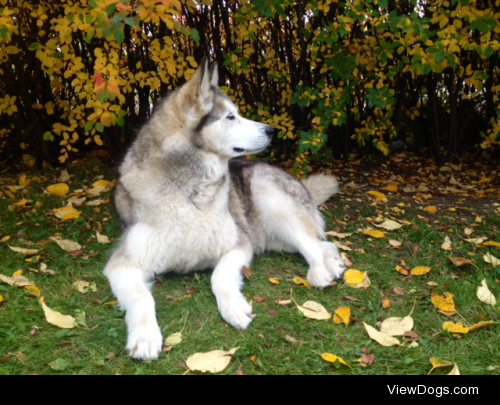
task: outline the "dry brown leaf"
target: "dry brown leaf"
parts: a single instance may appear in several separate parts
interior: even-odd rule
[[[367,354],[365,353],[361,356],[360,361],[365,364],[371,365],[374,363],[375,355],[373,354]]]
[[[249,267],[247,266],[243,266],[242,269],[244,275],[247,280],[251,280],[251,279],[253,276],[251,271]]]
[[[394,240],[390,239],[389,242],[390,245],[395,248],[399,248],[404,243]]]
[[[449,257],[450,260],[455,266],[459,267],[472,263],[472,260],[466,259],[462,257]]]
[[[395,287],[393,290],[393,292],[397,295],[403,295],[401,296],[405,295],[404,291],[402,291],[404,290],[398,287]]]
[[[224,371],[231,362],[232,357],[239,348],[237,347],[225,352],[223,351],[214,351],[206,353],[197,353],[188,358],[186,362],[187,366],[190,370],[197,371],[204,373],[208,372],[213,373],[218,373]]]
[[[9,277],[2,274],[0,274],[0,280],[6,283],[11,286],[15,285],[16,286],[20,287],[33,286],[36,284],[23,276]]]
[[[345,251],[352,251],[352,247],[351,249],[348,245],[335,241],[334,242],[334,243],[337,247],[338,248]]]
[[[397,271],[401,274],[405,276],[409,276],[409,274],[408,270],[401,266],[397,265],[396,267],[396,271]]]
[[[342,239],[349,237],[353,234],[351,233],[339,233],[332,231],[328,231],[330,232],[326,232],[326,235],[332,236],[337,238]]]
[[[56,237],[50,237],[49,239],[56,243],[62,250],[69,252],[73,252],[82,249],[82,247],[79,243],[69,240],[61,240],[60,238]]]

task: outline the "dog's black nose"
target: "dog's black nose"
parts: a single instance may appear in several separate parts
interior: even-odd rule
[[[268,137],[271,138],[272,138],[273,135],[275,131],[271,126],[266,126],[265,131]]]

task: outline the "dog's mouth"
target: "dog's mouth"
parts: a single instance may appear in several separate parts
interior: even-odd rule
[[[265,147],[262,148],[251,150],[239,148],[233,148],[234,152],[239,153],[250,153],[248,154],[257,153],[263,151],[267,148]]]

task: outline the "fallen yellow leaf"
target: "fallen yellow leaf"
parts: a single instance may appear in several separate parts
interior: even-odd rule
[[[47,186],[47,190],[50,194],[54,194],[61,197],[66,195],[69,191],[69,187],[67,184],[63,183],[59,183],[59,184],[52,185],[48,187]]]
[[[479,300],[489,305],[495,306],[497,301],[496,300],[495,296],[492,294],[487,285],[486,279],[485,278],[482,282],[482,286],[478,288],[477,295]]]
[[[375,226],[383,228],[387,230],[397,230],[403,227],[403,225],[395,221],[391,220],[386,220],[381,224],[379,225],[375,224]]]
[[[433,214],[437,213],[438,210],[437,209],[435,206],[427,206],[429,207],[425,207],[423,210]]]
[[[453,299],[453,294],[446,292],[445,291],[444,296],[439,296],[436,292],[432,291],[431,296],[431,301],[434,306],[443,311],[450,313],[450,312],[455,313],[456,313],[456,308]]]
[[[491,264],[496,267],[496,266],[500,266],[500,259],[499,259],[494,256],[490,254],[488,254],[483,257],[483,258],[485,262]]]
[[[384,238],[385,236],[384,232],[377,230],[366,230],[368,231],[364,231],[363,234],[376,238]]]
[[[301,306],[297,305],[298,310],[303,313],[304,316],[311,319],[320,320],[327,320],[332,318],[332,314],[327,311],[322,305],[316,302],[312,301],[307,301]]]
[[[464,327],[463,323],[459,323],[455,324],[454,322],[445,322],[443,325],[443,330],[453,333],[467,334],[469,332],[479,328],[484,327],[491,324],[495,324],[495,322],[491,321],[486,321],[475,324],[469,327]]]
[[[367,272],[363,272],[353,269],[351,269],[344,273],[344,280],[345,284],[351,287],[356,288],[368,288],[371,284]]]
[[[485,242],[484,241],[483,246],[487,246],[500,247],[500,243],[492,241],[487,241],[489,242]]]
[[[333,319],[334,323],[339,324],[343,323],[347,326],[348,326],[350,321],[351,311],[349,307],[342,307],[338,309],[334,312],[334,314]]]
[[[431,374],[433,370],[438,369],[436,368],[450,367],[455,365],[455,363],[444,360],[437,358],[433,357],[429,359],[433,367],[428,374],[429,375]]]
[[[420,266],[418,266],[413,269],[412,269],[410,274],[414,276],[419,276],[424,275],[430,272],[432,268],[430,267]]]
[[[79,292],[83,294],[90,292],[97,292],[97,289],[95,283],[92,283],[84,281],[75,281],[72,286],[74,290],[75,289]]]
[[[279,285],[280,283],[279,281],[273,278],[269,278],[269,280],[272,284]]]
[[[17,200],[16,199],[15,195],[11,192],[6,190],[4,192],[8,197],[10,199],[13,201]]]
[[[49,308],[45,303],[44,296],[39,301],[39,302],[43,309],[46,317],[47,322],[53,325],[57,326],[62,329],[73,329],[76,325],[76,320],[71,316],[62,314]]]
[[[80,213],[75,209],[72,207],[64,207],[62,208],[54,209],[55,216],[63,221],[69,220],[72,219],[77,219],[80,217]]]
[[[197,353],[188,358],[186,362],[187,366],[190,370],[197,371],[204,373],[208,372],[213,373],[217,373],[222,372],[230,363],[232,358],[231,356],[240,348],[238,347],[230,350],[226,352],[222,351],[214,351],[206,353]]]
[[[385,194],[375,191],[370,191],[366,193],[368,194],[375,197],[377,199],[374,201],[379,202],[381,201],[386,197]]]
[[[348,367],[350,367],[343,359],[330,353],[325,353],[321,354],[322,359],[330,363],[334,363],[338,361],[339,363],[344,365]]]
[[[4,302],[4,300],[2,296],[0,294],[0,303]]]
[[[24,272],[24,270],[19,270],[15,272],[12,275],[13,278],[20,276],[22,276]]]
[[[114,182],[110,182],[105,180],[99,180],[92,184],[92,187],[96,188],[97,187],[113,188],[114,186]]]
[[[41,294],[41,293],[38,287],[34,286],[27,286],[23,288],[25,289],[24,290],[31,295],[39,297]]]
[[[311,288],[311,286],[308,282],[308,281],[299,277],[297,277],[293,279],[293,282],[298,285],[302,285],[308,288]]]
[[[414,325],[414,321],[412,317],[408,316],[404,318],[391,317],[385,320],[382,323],[380,332],[386,334],[390,336],[403,336],[407,331],[411,331]]]
[[[40,250],[30,249],[26,249],[22,248],[14,247],[9,246],[9,248],[15,252],[26,255],[34,255],[40,252]]]
[[[380,332],[371,326],[365,323],[363,323],[366,330],[370,338],[376,341],[380,344],[386,347],[390,347],[398,345],[402,345],[401,344],[398,339],[389,335],[385,333]]]
[[[386,309],[390,308],[392,304],[390,299],[386,298],[385,297],[382,301],[382,305],[384,309]]]
[[[398,191],[398,187],[397,184],[393,183],[389,183],[386,187],[382,188],[381,189],[381,190],[388,191],[396,193]]]
[[[452,250],[452,244],[451,239],[447,236],[446,235],[445,240],[441,247],[444,250]]]
[[[107,244],[111,243],[108,236],[102,234],[97,231],[96,232],[97,241],[101,244]]]
[[[1,243],[3,243],[11,239],[11,236],[6,236],[0,240]]]
[[[20,287],[29,286],[35,285],[36,284],[23,276],[9,277],[2,274],[0,274],[0,280],[6,283],[11,286],[15,285],[16,286]]]
[[[24,206],[30,202],[29,200],[23,199],[13,205],[16,207],[20,207]]]

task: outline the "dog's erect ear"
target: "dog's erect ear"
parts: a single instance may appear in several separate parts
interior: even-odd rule
[[[217,63],[213,63],[210,69],[211,85],[212,86],[216,88],[218,88],[218,76],[219,78],[218,71],[218,65]]]
[[[208,59],[204,56],[198,68],[187,83],[182,88],[180,91],[181,96],[184,100],[185,106],[190,110],[190,114],[193,114],[198,117],[203,116],[210,112],[213,106],[214,93],[211,89],[212,76],[209,67]]]

